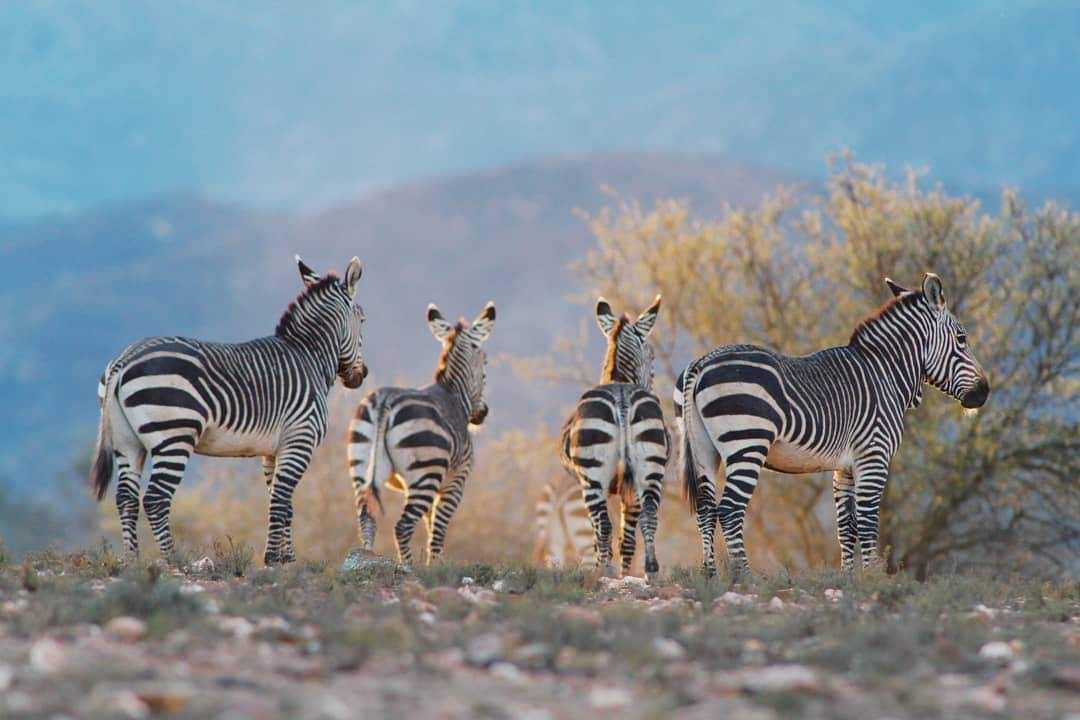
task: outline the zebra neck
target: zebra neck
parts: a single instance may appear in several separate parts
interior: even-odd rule
[[[470,397],[468,378],[461,377],[454,373],[448,371],[444,371],[436,377],[436,384],[442,387],[450,394],[460,400],[467,416],[471,414],[473,409]]]
[[[317,376],[325,380],[327,393],[337,377],[338,366],[337,352],[329,335],[313,333],[286,333],[278,337],[297,353],[306,359],[308,364]]]
[[[637,375],[625,372],[618,368],[614,367],[609,368],[605,367],[601,374],[600,380],[600,384],[622,383],[633,384],[648,389],[640,380]]]
[[[925,349],[925,340],[920,333],[913,333],[909,327],[899,326],[884,328],[868,324],[847,346],[867,363],[872,376],[883,378],[896,388],[898,399],[905,410],[917,406],[922,383],[923,354]],[[882,325],[884,318],[878,320],[873,324]]]

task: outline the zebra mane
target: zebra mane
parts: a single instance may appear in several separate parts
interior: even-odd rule
[[[915,305],[923,299],[923,295],[921,291],[906,293],[889,299],[857,324],[849,340],[849,344],[855,344],[861,339],[867,329],[880,319],[890,314],[895,308]]]
[[[275,329],[275,336],[280,337],[286,335],[291,328],[300,310],[309,303],[325,294],[328,288],[340,281],[335,273],[331,272],[319,279],[315,284],[305,288],[290,304],[283,313]]]
[[[618,337],[627,324],[631,322],[630,318],[624,313],[615,323],[609,336],[609,340],[601,375],[604,382],[623,383],[635,383],[635,378],[622,376],[617,365],[618,355]]]
[[[456,324],[453,330],[447,337],[442,351],[439,358],[437,367],[434,378],[435,382],[440,382],[444,377],[447,367],[447,363],[449,355],[455,347],[459,334],[466,329],[466,324],[464,320],[459,320]]]

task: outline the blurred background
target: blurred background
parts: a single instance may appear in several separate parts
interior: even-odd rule
[[[886,500],[883,535],[891,565],[921,572],[963,564],[1056,573],[1076,571],[1080,543],[1078,329],[1080,318],[1080,148],[1074,119],[1080,114],[1080,6],[1054,0],[915,2],[889,7],[860,1],[637,4],[446,2],[347,3],[327,0],[300,4],[27,2],[0,4],[0,261],[8,272],[0,293],[0,537],[13,553],[116,537],[113,503],[93,506],[83,482],[97,423],[96,382],[106,362],[131,340],[159,333],[234,341],[268,334],[300,286],[292,259],[297,252],[321,272],[362,257],[366,357],[373,371],[362,391],[334,390],[335,423],[297,497],[297,547],[301,555],[337,560],[353,542],[352,504],[343,448],[345,420],[365,392],[379,385],[428,383],[439,352],[422,319],[431,300],[448,315],[472,317],[489,298],[499,307],[488,390],[492,414],[479,439],[482,455],[447,545],[450,556],[492,560],[531,557],[534,505],[545,483],[560,479],[553,442],[563,415],[600,369],[603,342],[590,313],[597,292],[633,313],[663,291],[656,389],[667,401],[674,372],[716,343],[760,342],[793,354],[844,343],[855,323],[887,298],[883,275],[914,286],[927,269],[938,273],[995,387],[988,407],[973,420],[931,389],[925,406],[911,413]],[[751,507],[750,554],[758,564],[804,568],[838,561],[828,476],[766,477]],[[178,493],[173,517],[179,539],[197,547],[225,534],[261,546],[267,508],[257,460],[197,462]],[[662,563],[692,565],[701,560],[695,532],[674,491],[665,501],[660,531]],[[379,536],[385,550],[397,505],[390,505]]]

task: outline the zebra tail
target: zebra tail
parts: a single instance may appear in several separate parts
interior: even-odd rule
[[[683,481],[683,497],[687,503],[691,514],[696,515],[698,507],[698,484],[699,480],[694,459],[691,437],[692,433],[691,423],[695,420],[694,414],[696,410],[693,406],[693,389],[696,379],[696,374],[692,364],[685,372],[683,389],[681,446]]]
[[[377,398],[373,398],[372,410],[375,415],[375,430],[372,442],[368,465],[369,487],[369,496],[373,497],[381,515],[386,515],[381,498],[378,480],[380,476],[377,473],[377,460],[386,454],[385,447],[385,440],[387,417],[384,404],[377,402]]]
[[[89,484],[98,501],[103,499],[107,491],[113,475],[115,458],[112,443],[112,435],[110,418],[109,387],[99,384],[100,418],[94,459],[89,478]]]

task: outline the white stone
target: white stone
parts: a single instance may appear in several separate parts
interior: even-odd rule
[[[742,676],[742,686],[753,692],[778,692],[796,690],[816,690],[819,684],[816,674],[809,667],[793,664],[768,666],[745,672]]]
[[[497,593],[505,591],[506,585],[505,581],[501,579],[497,579],[492,584],[492,590]]]
[[[528,684],[529,680],[528,676],[511,663],[502,661],[492,663],[489,668],[489,671],[493,676],[510,683],[519,685]]]
[[[597,710],[614,709],[625,707],[631,704],[633,699],[631,693],[623,688],[607,686],[595,686],[589,690],[587,700],[589,705]]]
[[[229,616],[221,616],[216,619],[218,627],[222,630],[231,634],[236,638],[242,640],[250,638],[255,629],[253,624],[243,617]]]
[[[467,660],[471,665],[486,666],[503,656],[505,649],[504,641],[500,636],[493,633],[487,633],[471,639],[467,644],[465,650]]]
[[[681,644],[672,639],[663,637],[656,637],[653,642],[653,647],[658,657],[667,660],[677,660],[682,659],[685,655],[685,651]]]
[[[204,556],[204,557],[191,563],[188,570],[193,573],[209,575],[213,573],[215,569],[214,561],[209,556]]]
[[[145,622],[137,618],[126,616],[120,616],[114,618],[107,622],[104,628],[104,632],[111,638],[127,642],[133,642],[141,639],[145,637],[147,633],[147,626]]]
[[[436,622],[436,617],[432,612],[426,611],[418,614],[418,619],[422,622],[428,625],[434,625]]]
[[[1008,643],[1001,641],[992,641],[982,646],[978,653],[980,657],[991,661],[1004,663],[1014,658],[1016,653],[1013,647]]]
[[[179,591],[183,594],[197,594],[205,592],[205,588],[201,585],[197,583],[185,583],[180,586]]]
[[[716,600],[714,604],[721,604],[733,606],[746,606],[750,605],[754,602],[755,596],[751,595],[744,595],[731,591],[727,591]]]
[[[785,606],[784,601],[780,598],[775,596],[768,602],[768,609],[776,611],[783,610]]]
[[[470,585],[465,585],[458,589],[458,593],[469,602],[474,604],[491,605],[495,604],[497,600],[495,593],[490,590],[482,588],[475,588]]]
[[[68,653],[60,643],[50,638],[42,638],[32,645],[29,652],[31,666],[36,670],[43,673],[53,673],[63,669],[67,665]]]
[[[469,586],[474,584],[475,582],[473,578],[468,576],[463,576],[461,579],[461,586]]]
[[[839,602],[843,598],[844,594],[842,590],[840,589],[829,588],[824,590],[824,595],[827,600],[834,603]]]

